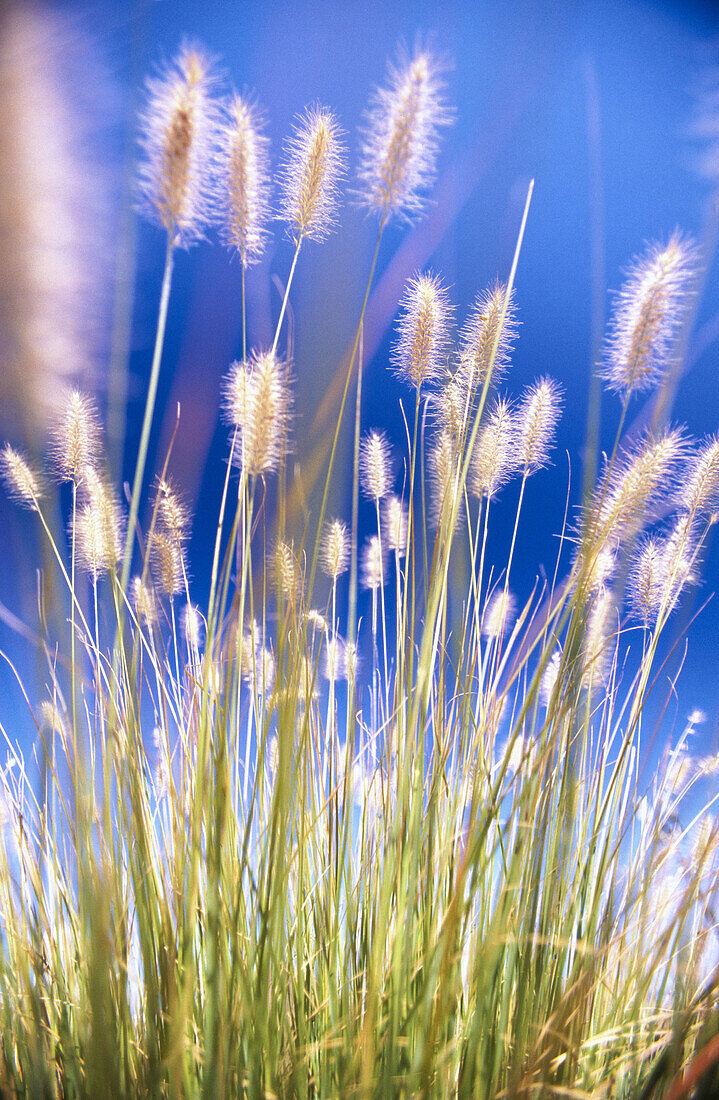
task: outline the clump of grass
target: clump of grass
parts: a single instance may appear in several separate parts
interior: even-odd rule
[[[243,359],[231,365],[224,394],[231,446],[216,529],[207,607],[193,605],[186,560],[188,509],[164,470],[154,486],[149,526],[138,540],[136,525],[162,348],[174,248],[198,234],[200,179],[245,270],[265,241],[267,151],[254,110],[235,97],[224,112],[212,101],[202,53],[186,49],[167,77],[151,86],[143,193],[169,239],[153,364],[128,525],[102,468],[102,440],[93,403],[73,392],[51,445],[56,471],[73,485],[67,540],[52,537],[41,476],[9,445],[1,457],[10,494],[38,515],[67,588],[71,645],[45,636],[48,694],[31,709],[43,742],[47,781],[41,796],[31,790],[20,751],[12,746],[2,778],[0,869],[0,1088],[9,1096],[467,1097],[683,1095],[680,1075],[715,1087],[717,946],[714,919],[718,827],[710,803],[685,824],[681,806],[719,764],[687,750],[700,716],[694,714],[644,790],[639,779],[650,697],[659,692],[663,630],[685,587],[695,579],[718,493],[716,439],[697,447],[677,428],[617,442],[575,528],[564,530],[554,577],[521,596],[509,587],[524,498],[550,457],[562,402],[556,382],[543,377],[517,397],[498,391],[517,335],[515,279],[529,196],[510,274],[481,292],[459,333],[440,277],[415,273],[402,302],[391,363],[415,393],[399,484],[388,439],[374,428],[361,435],[361,370],[357,377],[351,514],[329,520],[325,508],[367,300],[360,313],[320,510],[299,530],[288,530],[285,469],[292,436],[291,369],[278,348],[299,247],[334,228],[344,153],[335,117],[320,107],[306,112],[287,148],[280,205],[296,247],[272,346],[248,350],[243,305]],[[389,217],[418,213],[446,115],[436,61],[419,51],[375,98],[361,155],[364,202],[380,213],[379,241]],[[664,371],[687,299],[685,282],[666,271],[680,238],[651,251],[651,278],[632,274],[610,337],[624,400]],[[499,574],[485,560],[491,506],[513,478],[519,485],[514,530]],[[374,505],[376,527],[357,556],[359,486]],[[636,335],[634,360],[618,348],[629,317]],[[356,630],[359,599],[368,600],[369,623]],[[270,514],[269,480],[277,477],[277,516]],[[347,610],[338,586],[349,572]]]

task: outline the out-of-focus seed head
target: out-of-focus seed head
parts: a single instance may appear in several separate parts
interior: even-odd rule
[[[339,635],[333,634],[326,638],[323,652],[322,671],[323,676],[330,682],[347,679],[346,648],[344,641]]]
[[[437,434],[428,454],[428,466],[430,477],[430,514],[432,523],[437,527],[444,513],[445,523],[448,519],[459,491],[460,472],[460,461],[455,442],[450,432],[445,429]],[[456,526],[462,513],[460,505],[457,509],[455,521]]]
[[[389,494],[391,487],[391,462],[389,441],[384,433],[372,429],[362,439],[360,445],[359,463],[360,469],[360,484],[367,497],[377,503]]]
[[[408,535],[408,515],[406,506],[398,496],[392,495],[385,500],[383,505],[382,520],[383,526],[382,530],[386,547],[391,552],[395,552],[400,558],[406,554]]]
[[[719,437],[711,437],[692,458],[687,472],[683,472],[679,499],[681,507],[693,516],[710,513],[719,505]]]
[[[268,236],[266,226],[269,216],[269,142],[262,129],[257,109],[246,99],[236,94],[227,106],[219,135],[220,199],[223,241],[237,251],[244,268],[259,262]]]
[[[549,708],[561,668],[562,652],[558,647],[553,653],[546,665],[540,681],[539,693],[540,701],[545,708]]]
[[[6,444],[0,454],[0,469],[10,496],[19,503],[32,510],[38,510],[38,501],[43,497],[38,476],[17,450]]]
[[[289,447],[290,391],[287,364],[270,351],[254,353],[249,362],[236,362],[232,364],[225,385],[225,409],[229,422],[238,429],[238,441],[235,446],[234,461],[251,476],[263,476],[276,471],[286,456]]]
[[[364,587],[372,590],[376,590],[383,586],[386,574],[384,549],[378,536],[374,535],[369,537],[363,549],[362,562],[362,575]]]
[[[293,602],[302,597],[304,585],[304,571],[301,564],[296,555],[293,546],[283,541],[279,541],[275,547],[274,562],[274,574],[280,590],[286,600]]]
[[[509,625],[516,615],[516,601],[514,597],[509,591],[498,590],[491,598],[485,610],[482,620],[482,633],[489,639],[501,638],[506,632]]]
[[[547,465],[550,451],[554,441],[555,430],[561,414],[561,395],[559,385],[551,377],[544,377],[535,382],[524,394],[520,402],[517,412],[516,454],[519,468],[527,473],[532,473]]]
[[[99,419],[95,405],[91,398],[77,390],[72,390],[68,396],[62,413],[53,425],[51,440],[51,458],[58,475],[62,481],[73,481],[78,484],[85,468],[97,466],[99,454],[101,432]]]
[[[132,581],[131,589],[133,606],[138,620],[141,624],[152,626],[157,622],[157,606],[152,588],[139,576],[135,576]]]
[[[326,574],[334,581],[345,572],[348,566],[350,553],[349,534],[346,524],[339,520],[334,520],[326,524],[324,538],[320,549],[320,564]]]
[[[401,312],[398,324],[398,340],[390,358],[397,375],[416,388],[437,381],[446,365],[452,311],[447,294],[438,277],[429,274],[414,276],[408,283],[400,305]]]
[[[156,498],[157,522],[160,529],[171,540],[181,544],[187,537],[187,529],[189,521],[189,515],[188,510],[172,483],[166,479],[161,477],[157,483]]]
[[[516,421],[509,401],[503,398],[497,400],[490,412],[486,422],[480,426],[471,457],[468,475],[468,488],[475,495],[493,498],[517,469],[516,444]]]
[[[197,608],[188,603],[183,608],[180,619],[180,623],[182,634],[189,649],[198,652],[202,644],[204,632],[203,623],[201,616]]]
[[[472,311],[460,335],[460,367],[469,389],[475,390],[484,384],[491,370],[492,381],[496,383],[503,377],[508,366],[518,330],[517,309],[514,287],[505,308],[507,287],[496,280],[492,285],[479,294]]]
[[[444,84],[441,78],[442,65],[426,50],[417,49],[411,58],[401,57],[397,66],[390,66],[387,86],[375,89],[365,121],[358,174],[361,185],[360,198],[363,204],[383,215],[410,219],[422,210],[424,193],[434,180],[439,143],[439,130],[451,122],[450,113],[444,103]]]
[[[615,595],[609,587],[603,587],[594,594],[588,616],[584,638],[583,669],[585,682],[595,685],[605,681],[617,636],[617,613]]]
[[[598,491],[600,503],[599,514],[594,520],[596,527],[595,539],[619,542],[636,534],[654,518],[657,502],[672,498],[676,481],[678,464],[686,452],[686,445],[681,431],[673,430],[658,436],[648,436],[619,456],[609,483],[601,482]]]
[[[323,241],[336,225],[339,200],[339,183],[346,173],[346,154],[337,120],[331,112],[318,106],[307,109],[298,119],[293,133],[286,145],[284,162],[280,169],[279,177],[281,194],[280,217],[288,223],[288,229],[296,241],[305,238],[317,241]]]
[[[276,666],[273,653],[265,643],[261,628],[256,620],[252,620],[242,637],[241,654],[242,676],[248,685],[259,695],[267,696],[271,694],[274,685],[276,674]]]
[[[77,511],[75,523],[75,538],[79,565],[89,572],[95,582],[101,576],[113,570],[122,557],[122,520],[119,505],[112,491],[95,467],[86,467],[81,472],[80,482],[85,501]]]
[[[631,265],[626,282],[618,296],[616,309],[609,331],[601,374],[611,389],[626,399],[632,393],[650,390],[660,379],[668,366],[677,334],[690,304],[698,267],[698,257],[694,243],[675,232],[666,246],[653,244]]]
[[[166,230],[176,244],[186,246],[201,237],[214,212],[213,190],[210,178],[217,137],[217,106],[212,97],[213,78],[209,60],[196,46],[184,46],[173,64],[160,76],[148,81],[148,102],[141,119],[141,144],[144,156],[140,171],[140,187],[144,210],[150,218]]]
[[[185,592],[186,574],[184,551],[178,540],[161,530],[157,530],[154,535],[151,548],[151,559],[153,571],[157,585],[161,592],[169,597]]]

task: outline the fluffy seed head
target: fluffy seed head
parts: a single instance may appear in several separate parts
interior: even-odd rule
[[[682,433],[674,429],[659,436],[648,436],[633,448],[619,458],[609,484],[600,484],[599,495],[602,501],[597,522],[597,538],[601,540],[608,538],[615,542],[637,534],[653,517],[658,501],[671,495],[676,478],[677,464],[686,451]]]
[[[525,393],[520,403],[517,413],[516,453],[519,467],[528,473],[533,473],[547,464],[550,450],[554,441],[554,435],[561,411],[561,396],[559,387],[555,380],[549,377],[544,377],[535,382]]]
[[[349,534],[346,524],[339,520],[334,520],[326,525],[324,537],[320,551],[320,563],[325,573],[334,581],[347,570],[349,562]]]
[[[203,635],[203,625],[201,617],[197,609],[188,603],[183,608],[180,619],[181,631],[187,645],[191,650],[199,650],[202,643]]]
[[[666,246],[654,244],[630,268],[627,280],[618,296],[616,309],[609,331],[602,370],[602,375],[611,390],[626,398],[632,393],[650,389],[658,382],[668,365],[677,332],[685,316],[691,297],[698,266],[696,250],[692,242],[675,233]]]
[[[148,81],[148,103],[141,120],[141,142],[144,158],[140,171],[140,187],[144,209],[148,216],[168,232],[176,244],[185,246],[200,238],[213,213],[213,199],[210,175],[217,135],[217,108],[211,96],[213,79],[209,60],[197,47],[184,46],[173,64],[160,76]]]
[[[516,601],[513,595],[508,591],[500,590],[495,593],[490,600],[485,611],[482,622],[482,632],[484,636],[490,639],[500,638],[506,631],[508,625],[515,615],[516,611]]]
[[[234,461],[251,476],[260,476],[275,472],[287,454],[289,430],[290,397],[287,365],[270,351],[254,353],[249,362],[235,362],[231,366],[225,387],[225,407],[229,422],[238,428],[238,441],[235,448]]]
[[[38,477],[23,457],[7,443],[0,454],[0,468],[10,496],[19,503],[33,510],[37,510],[38,502],[41,497],[40,483]]]
[[[363,584],[367,589],[378,590],[383,584],[386,574],[384,555],[384,550],[378,536],[373,534],[366,542],[363,550],[362,567]]]
[[[289,601],[293,601],[302,594],[304,583],[303,570],[294,550],[293,546],[283,541],[279,541],[275,547],[274,568],[275,578],[284,597]]]
[[[432,523],[439,525],[444,508],[446,521],[449,517],[450,509],[459,490],[460,465],[455,443],[450,432],[445,429],[437,434],[428,455],[428,464],[431,481],[430,490],[430,508]],[[455,526],[461,516],[461,506],[457,511]]]
[[[638,548],[636,560],[628,578],[627,589],[630,609],[633,616],[647,628],[655,622],[661,603],[664,575],[664,556],[658,540],[649,537]]]
[[[584,638],[584,674],[587,681],[594,684],[605,679],[612,653],[612,649],[617,633],[617,612],[614,594],[611,589],[604,587],[595,594],[589,611]]]
[[[82,484],[88,500],[78,509],[75,521],[75,539],[79,565],[90,573],[94,581],[115,568],[122,555],[121,519],[120,510],[113,494],[95,468],[89,467],[82,472]]]
[[[79,482],[85,469],[97,465],[101,433],[99,419],[95,405],[91,398],[77,390],[72,390],[68,396],[62,413],[53,426],[51,453],[53,464],[61,480]]]
[[[173,596],[185,591],[185,578],[186,574],[183,548],[177,540],[161,530],[155,532],[152,544],[151,555],[153,570],[159,590],[166,595]]]
[[[460,356],[461,372],[465,376],[468,386],[473,390],[483,385],[491,370],[492,381],[497,382],[503,376],[509,363],[518,329],[516,300],[514,288],[508,302],[504,318],[502,319],[507,290],[506,285],[496,282],[479,294],[472,311],[460,335]],[[491,359],[496,344],[495,360]]]
[[[323,654],[322,673],[328,681],[333,682],[347,678],[347,673],[345,661],[345,646],[342,638],[335,634],[326,638]]]
[[[471,492],[479,497],[485,495],[491,499],[510,478],[517,468],[516,449],[516,425],[514,415],[509,401],[503,398],[497,400],[490,412],[486,423],[482,424],[478,432],[471,458],[468,476],[468,485]]]
[[[540,701],[547,708],[549,707],[559,675],[561,666],[562,654],[561,649],[556,649],[553,653],[546,665],[541,678],[539,690]]]
[[[288,227],[295,240],[306,238],[317,241],[324,240],[336,225],[339,200],[338,184],[345,173],[345,149],[341,139],[341,132],[335,116],[329,110],[316,106],[308,109],[297,121],[294,131],[285,148],[285,159],[279,174],[281,194],[280,217],[288,223]]]
[[[157,521],[160,529],[171,541],[175,541],[179,544],[186,540],[189,517],[188,510],[171,482],[163,478],[159,478],[157,484],[156,499]]]
[[[438,277],[428,274],[415,276],[408,282],[400,305],[401,313],[398,325],[398,340],[392,354],[392,363],[397,374],[416,388],[430,382],[436,381],[441,374],[447,355],[451,309],[447,294]]]
[[[222,220],[222,234],[224,242],[239,253],[242,265],[246,268],[260,260],[267,238],[266,223],[269,217],[269,189],[270,185],[268,160],[269,142],[262,130],[257,110],[254,105],[241,96],[234,96],[228,105],[220,130],[220,200]]]
[[[407,546],[408,534],[408,516],[407,509],[402,500],[397,495],[393,495],[384,500],[382,518],[384,539],[388,550],[396,553],[401,557],[405,555]]]
[[[681,507],[694,516],[712,512],[719,503],[719,437],[711,437],[692,459],[688,471],[682,475],[680,498]]]
[[[363,438],[360,444],[359,462],[360,466],[360,481],[362,489],[368,498],[378,502],[389,493],[391,486],[390,465],[390,450],[389,443],[385,434],[372,429]]]
[[[423,205],[422,194],[434,181],[439,142],[439,131],[452,120],[443,100],[444,84],[440,77],[441,65],[427,50],[416,50],[411,59],[401,58],[398,65],[390,67],[387,86],[374,92],[366,118],[358,172],[361,188],[360,198],[364,205],[385,215],[410,219],[422,210]]]

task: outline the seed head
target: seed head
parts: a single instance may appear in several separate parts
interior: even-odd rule
[[[382,587],[386,574],[384,554],[384,550],[377,535],[372,535],[364,545],[362,564],[363,583],[366,588],[376,590]]]
[[[637,445],[619,457],[609,485],[600,484],[599,495],[602,502],[598,518],[597,538],[601,540],[608,538],[615,542],[637,534],[655,515],[658,501],[671,497],[677,474],[677,465],[687,449],[681,433],[675,429],[659,436],[647,436]]]
[[[72,390],[68,396],[62,413],[53,426],[51,454],[53,463],[58,475],[62,481],[73,481],[77,484],[82,479],[84,469],[97,465],[101,433],[99,419],[95,405],[91,398],[77,390]]]
[[[327,681],[334,682],[347,678],[347,672],[345,660],[345,646],[342,638],[335,634],[326,638],[323,654],[322,672]]]
[[[680,506],[693,516],[710,513],[719,505],[719,437],[711,437],[692,458],[687,472],[683,473],[680,494]]]
[[[470,461],[468,483],[470,491],[477,496],[486,495],[490,500],[510,478],[517,468],[516,449],[516,421],[509,401],[503,398],[496,400],[486,422],[479,429]]]
[[[242,265],[246,268],[260,260],[267,238],[266,223],[269,217],[269,142],[262,130],[257,110],[252,103],[240,96],[234,96],[227,107],[220,131],[220,201],[222,220],[222,234],[224,242],[239,253]]]
[[[285,599],[292,602],[303,594],[304,582],[303,570],[292,545],[279,540],[275,548],[274,567],[274,572],[276,580]]]
[[[400,305],[401,313],[398,325],[398,340],[392,354],[392,361],[396,374],[417,388],[440,377],[447,356],[451,310],[447,294],[438,277],[429,274],[414,276],[408,283]]]
[[[402,500],[397,495],[391,495],[384,501],[382,518],[384,539],[388,550],[396,553],[400,557],[404,556],[407,548],[408,532],[408,516],[407,509]]]
[[[209,60],[198,48],[185,45],[174,63],[160,76],[148,81],[148,102],[141,120],[141,144],[144,156],[140,171],[140,187],[144,210],[151,219],[167,231],[174,243],[185,247],[200,238],[213,213],[213,199],[210,175],[217,134],[217,108],[212,98],[213,77]]]
[[[647,538],[638,548],[635,564],[630,572],[627,585],[628,596],[631,614],[647,628],[655,623],[661,603],[664,575],[664,556],[658,539]]]
[[[483,386],[491,370],[492,382],[499,381],[508,367],[518,329],[516,300],[513,287],[503,319],[507,288],[496,280],[492,285],[478,295],[474,308],[460,335],[460,356],[461,372],[471,390]],[[495,343],[496,351],[492,360]]]
[[[114,569],[122,556],[121,517],[119,506],[112,492],[98,472],[92,467],[86,467],[82,474],[82,486],[87,499],[77,511],[75,522],[75,540],[79,565],[92,575],[94,583],[101,576]]]
[[[365,435],[361,441],[359,458],[361,486],[367,497],[377,503],[389,493],[391,487],[390,464],[390,449],[388,440],[384,433],[373,430]]]
[[[0,468],[10,496],[19,503],[32,510],[37,510],[39,501],[42,496],[38,477],[23,457],[7,443],[0,454]]]
[[[271,352],[259,352],[253,354],[249,362],[236,362],[231,365],[225,388],[225,406],[229,422],[238,428],[239,440],[234,453],[234,461],[251,476],[262,476],[276,471],[288,452],[290,397],[287,365]]]
[[[187,537],[187,528],[189,520],[188,510],[171,482],[163,478],[159,478],[157,483],[156,500],[157,523],[160,529],[170,540],[181,544]]]
[[[430,509],[431,519],[435,526],[439,525],[444,508],[445,519],[449,519],[451,509],[459,492],[460,472],[460,465],[455,443],[450,432],[445,429],[437,434],[428,455],[428,464],[431,481],[430,494]],[[460,519],[461,506],[456,512],[455,528]]]
[[[320,551],[320,563],[325,573],[334,581],[347,570],[349,562],[349,534],[346,524],[339,520],[334,520],[326,525],[324,537]]]
[[[675,233],[666,246],[651,244],[642,257],[635,260],[629,271],[627,281],[618,296],[616,310],[609,331],[601,374],[611,389],[626,399],[631,393],[650,390],[659,380],[668,366],[676,336],[690,303],[698,266],[696,249],[691,241]]]
[[[183,608],[180,620],[181,630],[186,643],[189,649],[198,651],[202,643],[203,635],[203,623],[199,611],[189,603]]]
[[[268,696],[271,692],[275,681],[276,667],[272,651],[265,645],[261,628],[256,620],[252,620],[243,635],[241,649],[242,676],[250,687],[258,694]]]
[[[510,621],[514,618],[516,611],[516,601],[513,595],[508,591],[500,590],[493,595],[488,604],[482,619],[482,632],[488,639],[495,639],[503,636]]]
[[[138,621],[149,626],[154,625],[157,620],[157,607],[152,588],[139,576],[135,576],[132,581],[132,601]]]
[[[544,377],[535,382],[525,393],[520,403],[517,413],[516,453],[519,468],[528,473],[532,473],[547,465],[550,450],[554,441],[554,435],[561,411],[561,398],[560,389],[555,380],[549,377]]]
[[[361,185],[360,197],[363,204],[385,216],[395,216],[409,220],[423,209],[423,194],[434,180],[440,129],[450,123],[451,117],[443,99],[444,85],[440,75],[442,66],[427,50],[416,50],[412,58],[400,57],[398,65],[390,66],[387,87],[375,89],[365,121],[358,174]]]
[[[163,594],[173,596],[183,592],[185,588],[186,573],[184,551],[177,539],[172,537],[164,531],[160,530],[155,532],[151,549],[151,558],[153,570],[158,587]]]
[[[612,653],[612,649],[617,633],[617,612],[614,593],[606,586],[595,592],[588,615],[584,640],[584,671],[586,679],[592,682],[605,679]]]
[[[331,112],[318,106],[313,106],[297,119],[294,131],[285,148],[285,160],[280,170],[280,217],[287,222],[289,231],[297,241],[306,238],[317,241],[325,240],[336,224],[339,199],[338,183],[345,174],[345,150],[336,118]]]

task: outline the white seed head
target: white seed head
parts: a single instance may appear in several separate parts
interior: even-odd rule
[[[359,465],[360,469],[360,484],[367,497],[377,502],[383,499],[391,490],[391,464],[389,443],[385,434],[372,429],[362,439],[360,443]]]
[[[346,524],[339,520],[333,520],[326,525],[325,532],[320,551],[320,563],[325,573],[334,581],[347,570],[349,562],[349,534]]]
[[[468,476],[468,488],[475,495],[493,498],[499,490],[511,477],[517,469],[516,442],[516,422],[509,402],[505,399],[498,399],[491,410],[486,422],[480,425],[471,458]]]
[[[482,619],[482,634],[489,639],[501,638],[506,632],[509,625],[516,615],[516,601],[514,597],[509,591],[498,590],[491,598],[484,612]]]
[[[417,389],[440,378],[447,361],[451,308],[446,291],[438,277],[427,274],[413,277],[408,283],[400,305],[401,312],[398,324],[398,339],[391,358],[394,369],[398,376]]]
[[[378,536],[373,534],[366,542],[363,550],[362,563],[362,574],[364,587],[369,589],[376,590],[383,586],[386,576],[386,572],[384,550]]]
[[[31,467],[18,451],[7,443],[0,454],[0,468],[10,496],[19,503],[32,510],[37,510],[38,503],[42,495],[38,477]]]
[[[561,413],[561,399],[559,386],[553,378],[544,377],[532,385],[524,394],[517,411],[516,454],[519,468],[528,473],[532,473],[547,465],[550,451],[554,441],[555,430]]]
[[[269,217],[269,142],[262,130],[258,112],[253,104],[243,97],[235,95],[227,106],[220,130],[219,145],[220,202],[223,240],[230,247],[236,250],[245,268],[259,261],[264,250],[267,237],[266,223]]]
[[[518,330],[517,311],[514,287],[505,308],[506,286],[496,281],[478,296],[472,311],[460,334],[460,369],[470,390],[483,386],[491,370],[492,382],[496,384],[503,376],[508,366]]]
[[[387,549],[401,557],[406,554],[408,535],[408,515],[407,508],[401,499],[394,494],[384,500],[382,514],[383,536]]]
[[[286,145],[284,162],[280,169],[280,217],[288,223],[288,228],[295,240],[308,239],[319,241],[325,239],[336,225],[339,200],[339,182],[345,174],[346,154],[337,120],[331,112],[321,107],[311,107],[297,120],[294,131]]]
[[[225,407],[228,421],[238,429],[238,439],[235,446],[233,460],[251,476],[262,476],[276,471],[286,456],[289,445],[290,393],[288,365],[271,352],[259,352],[253,354],[249,362],[236,362],[232,364],[225,385]]]

